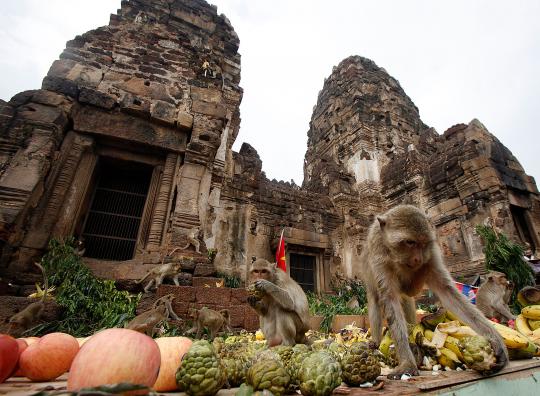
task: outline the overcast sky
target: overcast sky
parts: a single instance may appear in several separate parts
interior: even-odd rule
[[[476,117],[512,151],[529,174],[540,180],[540,159],[538,131],[540,104],[540,1],[402,0],[325,0],[211,0],[230,20],[241,40],[243,101],[241,107],[241,127],[235,150],[245,141],[255,147],[263,161],[263,169],[268,177],[301,183],[303,178],[302,168],[312,110],[324,80],[341,60],[350,55],[359,55],[369,58],[397,79],[419,109],[422,120],[440,133],[456,123],[467,123]],[[108,23],[109,17],[120,5],[120,0],[1,0],[0,24],[0,98],[7,100],[17,92],[38,88],[50,65],[61,53],[67,41],[76,35]]]

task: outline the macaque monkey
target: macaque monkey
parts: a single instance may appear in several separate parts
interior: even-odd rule
[[[487,275],[487,279],[485,283],[482,284],[478,290],[476,298],[476,307],[489,319],[494,318],[501,321],[515,320],[515,317],[510,310],[507,304],[513,288],[512,284],[507,279],[504,273],[496,271],[490,271]]]
[[[152,307],[153,309],[157,309],[160,305],[164,305],[166,309],[165,315],[168,317],[171,317],[176,320],[181,320],[181,319],[174,311],[172,307],[172,302],[175,298],[174,294],[171,293],[166,295],[159,298],[153,303]]]
[[[138,315],[129,322],[125,327],[125,328],[137,331],[145,334],[151,337],[153,337],[155,333],[157,325],[163,321],[168,319],[167,308],[165,304],[161,304],[156,307],[142,313]]]
[[[187,245],[181,248],[184,249],[182,250],[188,249],[190,245],[194,246],[197,253],[200,253],[200,243],[199,241],[200,227],[196,226],[189,230],[186,236],[188,241]]]
[[[305,332],[309,329],[308,320],[308,303],[306,295],[300,286],[285,272],[278,268],[275,263],[271,263],[264,259],[257,259],[250,265],[249,278],[250,288],[254,288],[255,294],[248,298],[249,304],[256,310],[259,315],[261,329],[270,347],[278,345],[292,345],[305,342]]]
[[[155,284],[155,289],[157,289],[163,282],[166,277],[172,277],[173,280],[176,286],[180,286],[179,279],[181,272],[181,263],[168,263],[166,264],[161,264],[153,268],[145,275],[140,279],[135,282],[139,284],[143,282],[147,278],[151,276],[153,277],[144,288],[144,292],[147,293],[149,292],[151,287]]]
[[[36,322],[40,319],[44,311],[45,306],[44,302],[47,296],[48,290],[48,280],[44,269],[40,263],[34,263],[41,271],[43,275],[44,282],[44,286],[43,295],[40,301],[34,302],[25,307],[24,309],[17,313],[12,316],[9,320],[9,328],[11,332],[12,327],[15,327],[18,331],[23,332],[27,330]]]
[[[125,326],[126,328],[141,332],[153,337],[155,333],[156,327],[160,322],[167,320],[171,317],[176,320],[181,320],[174,311],[171,304],[175,297],[173,294],[168,294],[157,299],[152,305],[151,309],[138,315]]]
[[[200,339],[203,329],[207,328],[210,334],[210,339],[213,339],[219,330],[225,327],[227,331],[231,332],[229,311],[225,309],[218,311],[213,310],[206,307],[204,307],[199,310],[192,308],[190,311],[190,316],[194,321],[194,326],[185,333],[190,334],[196,332],[196,338]]]
[[[369,230],[366,243],[362,252],[359,265],[354,268],[355,274],[363,278],[368,298],[368,309],[372,335],[375,342],[380,343],[382,335],[382,315],[384,315],[396,345],[399,364],[387,377],[391,379],[399,379],[402,374],[418,375],[418,368],[408,342],[407,323],[416,323],[414,298],[426,284],[436,294],[445,308],[449,309],[479,334],[485,336],[490,342],[498,363],[489,373],[497,372],[508,363],[508,354],[501,337],[483,314],[458,291],[443,261],[441,252],[436,239],[435,232],[424,213],[416,207],[408,205],[400,205],[377,217]]]

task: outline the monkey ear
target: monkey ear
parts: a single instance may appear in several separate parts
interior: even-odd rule
[[[385,217],[381,216],[377,216],[377,219],[379,223],[381,228],[385,228],[383,227],[385,226],[387,221]]]

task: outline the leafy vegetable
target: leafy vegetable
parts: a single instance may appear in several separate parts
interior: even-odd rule
[[[48,251],[41,259],[41,263],[45,269],[50,284],[56,287],[56,301],[63,309],[62,318],[58,321],[44,324],[31,329],[33,334],[42,334],[54,331],[65,332],[77,337],[90,335],[99,329],[121,326],[135,316],[135,310],[142,295],[133,296],[126,291],[118,291],[113,280],[102,280],[95,277],[87,266],[83,264],[81,257],[77,254],[75,240],[70,237],[63,242],[53,239],[49,242]]]
[[[482,225],[476,225],[476,231],[481,237],[484,243],[484,252],[486,260],[486,269],[503,272],[514,285],[511,301],[515,305],[516,294],[524,287],[530,285],[534,285],[534,275],[532,270],[528,264],[523,260],[524,249],[518,244],[511,241],[502,233],[498,233],[490,227]]]

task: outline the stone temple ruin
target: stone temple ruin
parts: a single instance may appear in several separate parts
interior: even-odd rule
[[[266,179],[257,151],[245,142],[238,153],[231,149],[239,131],[241,99],[239,39],[227,18],[203,0],[125,0],[108,25],[75,37],[51,67],[40,89],[18,93],[8,102],[0,101],[0,233],[2,248],[0,275],[6,283],[31,284],[39,277],[30,263],[43,254],[49,239],[73,235],[85,241],[85,263],[98,275],[129,284],[161,261],[185,260],[183,284],[196,286],[217,272],[245,277],[246,267],[253,256],[272,258],[281,230],[285,228],[288,269],[307,290],[326,291],[336,271],[349,276],[374,215],[399,203],[414,203],[424,209],[436,226],[447,264],[454,275],[466,277],[483,270],[482,247],[474,225],[489,222],[516,240],[540,248],[540,200],[534,179],[526,174],[515,157],[477,120],[453,126],[440,135],[421,121],[418,110],[394,78],[370,60],[355,55],[336,66],[320,91],[310,123],[302,186]],[[190,233],[200,240],[199,253],[187,238]],[[218,252],[212,264],[207,260],[208,249]]]

